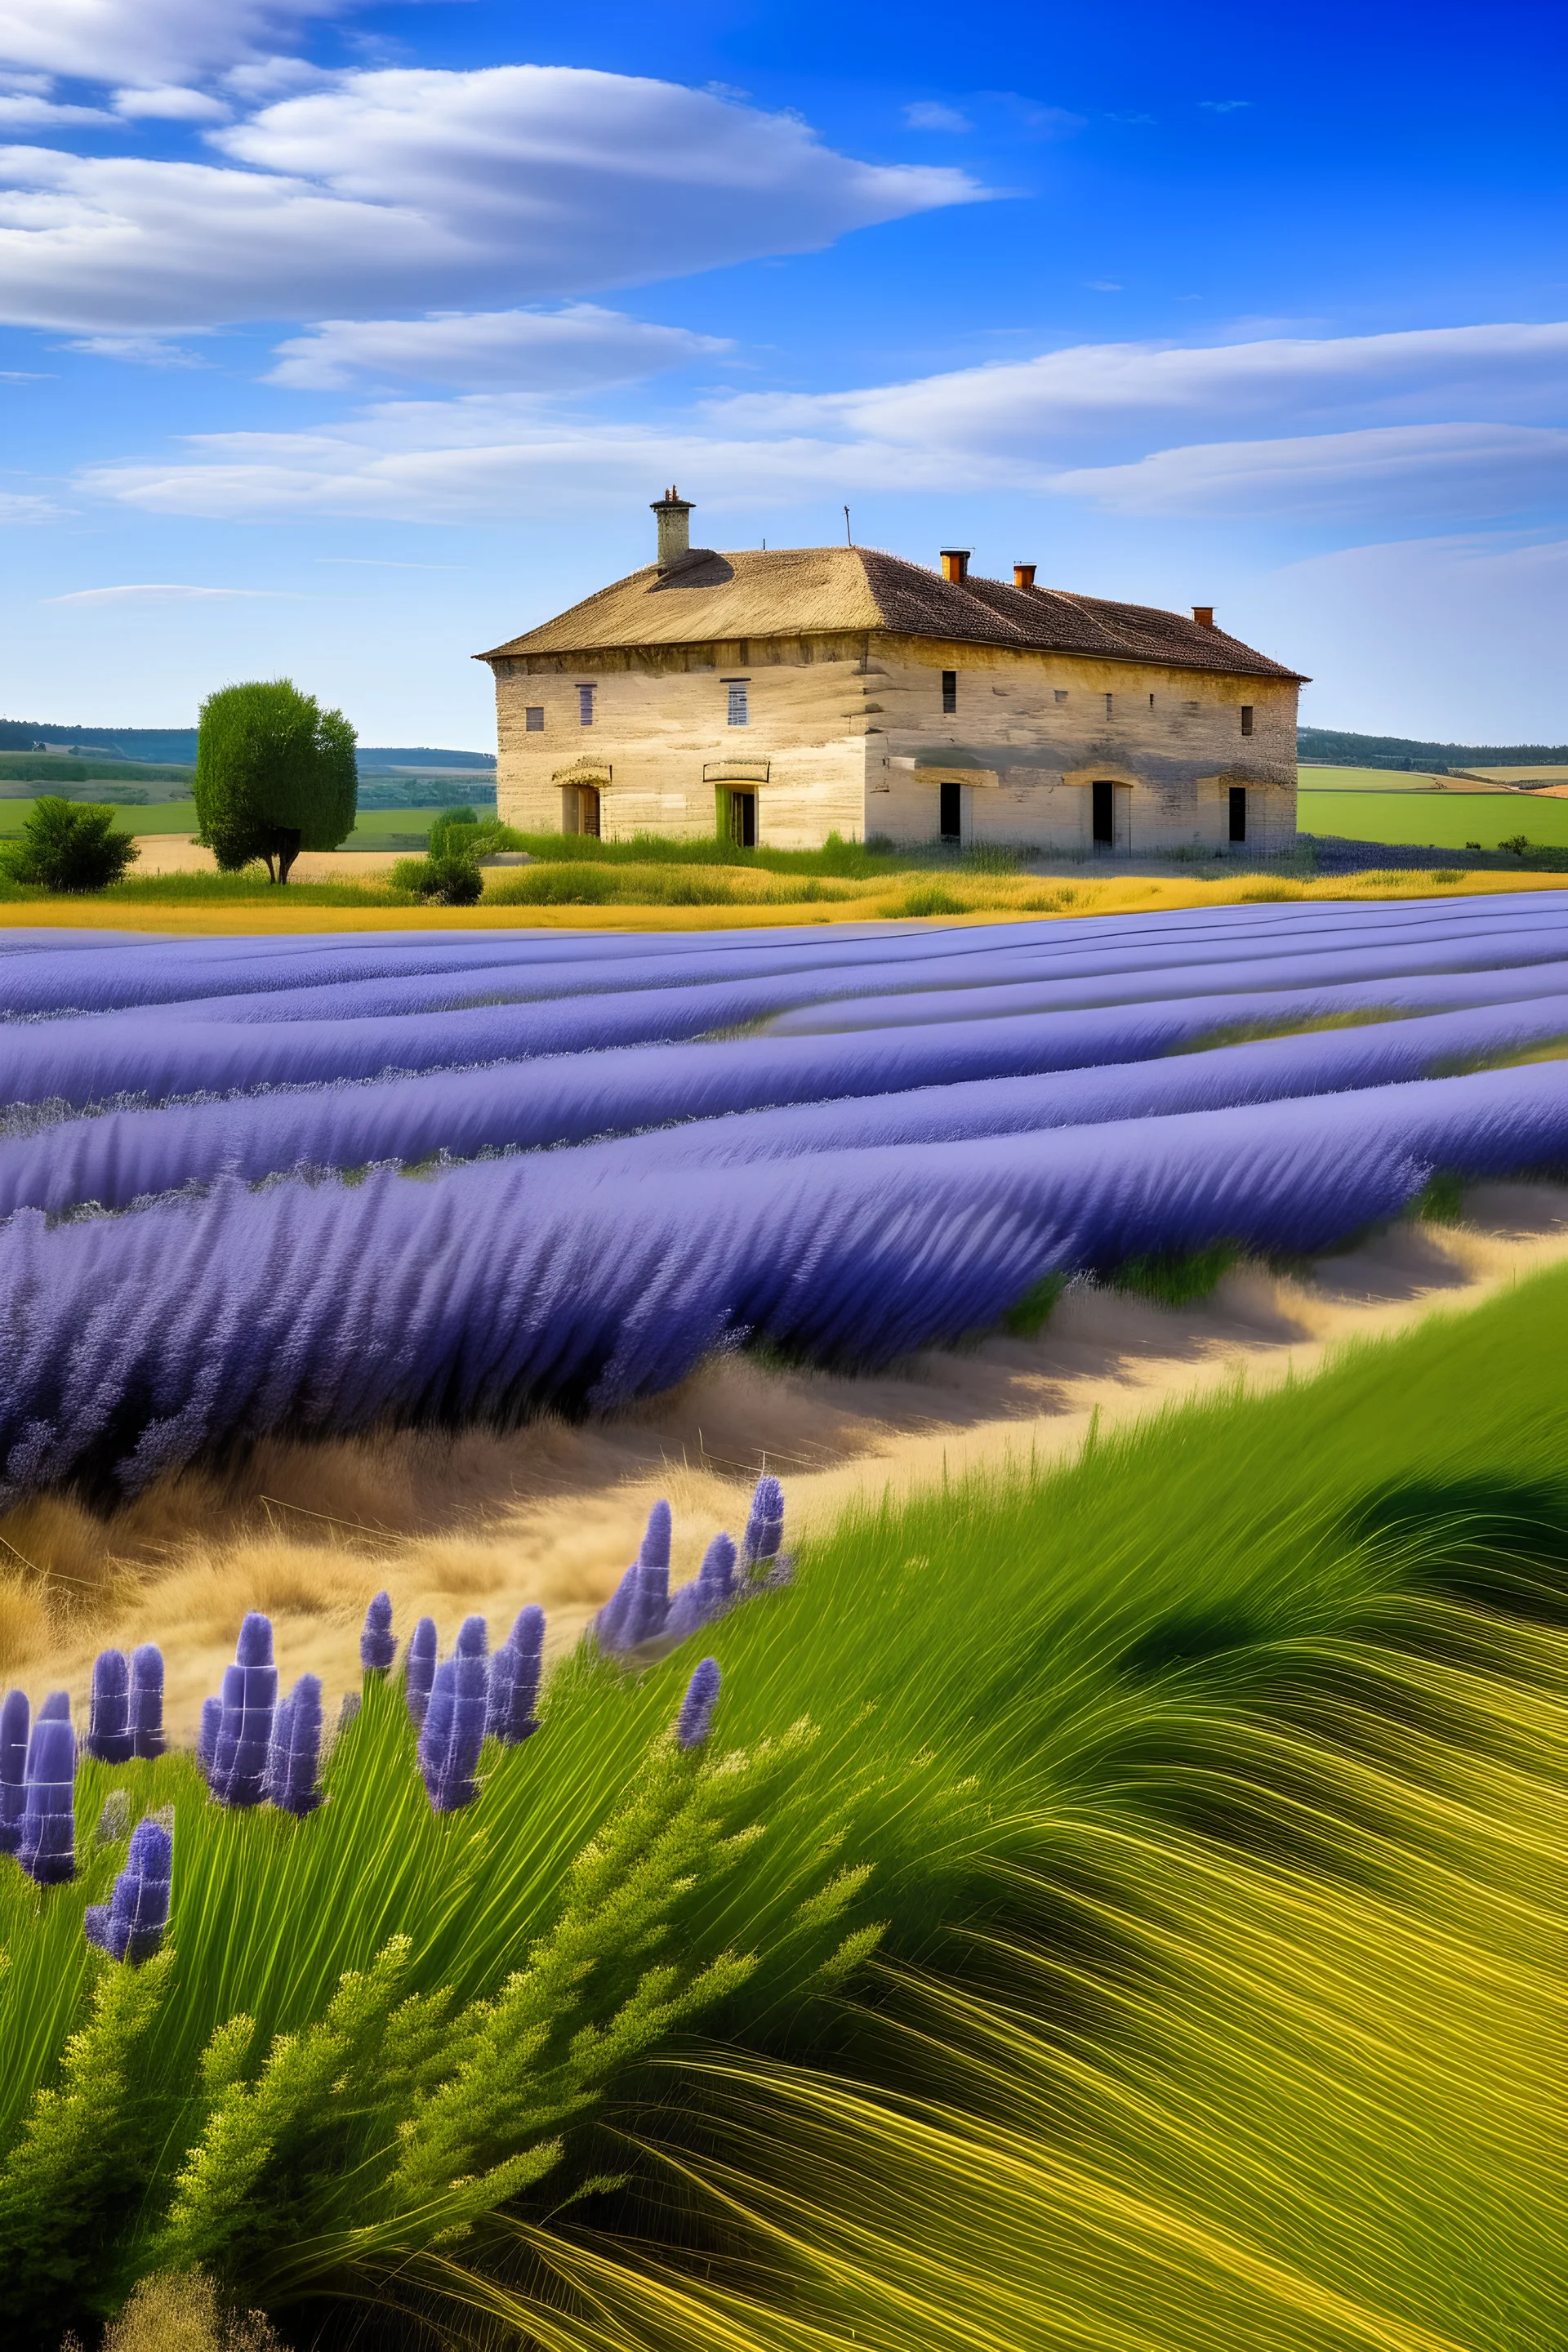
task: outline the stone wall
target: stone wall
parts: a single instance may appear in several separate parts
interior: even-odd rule
[[[616,840],[649,831],[682,839],[712,837],[720,785],[756,792],[759,843],[786,848],[819,846],[830,831],[915,845],[938,835],[942,781],[961,784],[964,839],[1084,856],[1091,850],[1092,783],[1116,783],[1117,854],[1228,846],[1231,789],[1247,791],[1247,850],[1268,855],[1290,846],[1296,834],[1296,687],[1289,682],[877,634],[497,660],[500,815],[525,830],[560,830],[575,779],[600,784],[602,834]],[[746,681],[749,724],[728,724],[729,681]],[[957,710],[942,713],[942,671],[957,674]],[[579,687],[595,688],[593,725],[579,722]],[[526,726],[530,707],[543,712],[542,728]]]

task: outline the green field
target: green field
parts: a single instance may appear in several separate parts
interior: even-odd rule
[[[1298,770],[1301,788],[1339,792],[1431,792],[1440,780],[1428,772],[1408,772],[1364,768],[1318,766],[1302,763]]]
[[[1489,851],[1521,834],[1532,845],[1559,850],[1568,848],[1568,802],[1505,794],[1449,793],[1420,794],[1400,790],[1356,792],[1307,788],[1299,793],[1298,821],[1301,832],[1335,835],[1357,840],[1461,850],[1471,842]]]
[[[442,812],[430,808],[363,812],[343,847],[350,850],[390,852],[423,848],[431,821]],[[115,829],[133,835],[193,834],[197,829],[194,803],[189,799],[115,807]],[[19,835],[37,803],[30,799],[0,800],[0,839]]]

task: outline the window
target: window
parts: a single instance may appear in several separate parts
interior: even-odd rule
[[[1152,710],[1155,705],[1155,697],[1153,692],[1149,693],[1149,706]]]
[[[1241,721],[1241,732],[1243,736],[1251,736],[1254,730],[1254,708],[1250,706],[1242,706],[1240,714]]]
[[[957,698],[957,671],[942,671],[942,706],[944,715],[956,713]]]
[[[1114,717],[1114,698],[1112,693],[1107,692],[1104,697],[1105,709],[1105,718],[1109,720]]]
[[[732,727],[749,724],[748,693],[748,681],[743,679],[725,679],[728,691],[728,724]]]
[[[544,711],[542,706],[527,706],[525,712],[525,731],[542,731],[544,724]]]
[[[595,686],[580,684],[578,688],[580,725],[586,727],[595,724]]]
[[[1230,787],[1228,795],[1229,814],[1229,839],[1233,844],[1245,843],[1247,838],[1247,794],[1245,787]]]
[[[1065,704],[1068,698],[1068,689],[1054,689],[1054,698],[1057,705]]]

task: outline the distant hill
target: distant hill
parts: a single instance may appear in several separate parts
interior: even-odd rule
[[[102,752],[115,759],[194,767],[196,754],[196,729],[105,729],[40,721],[0,719],[0,751],[29,752],[43,744],[55,752],[79,749]],[[496,766],[493,755],[440,747],[390,747],[361,745],[357,755],[361,772],[428,767],[433,772],[474,771],[488,775]]]
[[[1344,767],[1384,768],[1440,772],[1450,769],[1515,768],[1568,765],[1568,745],[1484,746],[1385,737],[1301,726],[1298,731],[1298,751],[1300,759]]]

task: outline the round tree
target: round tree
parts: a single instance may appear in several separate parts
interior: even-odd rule
[[[300,851],[334,849],[353,829],[357,807],[356,733],[339,710],[322,711],[316,700],[286,679],[237,684],[213,693],[200,708],[195,793],[200,840],[213,849],[220,871],[237,871],[258,858],[265,861],[270,880],[284,884]]]

